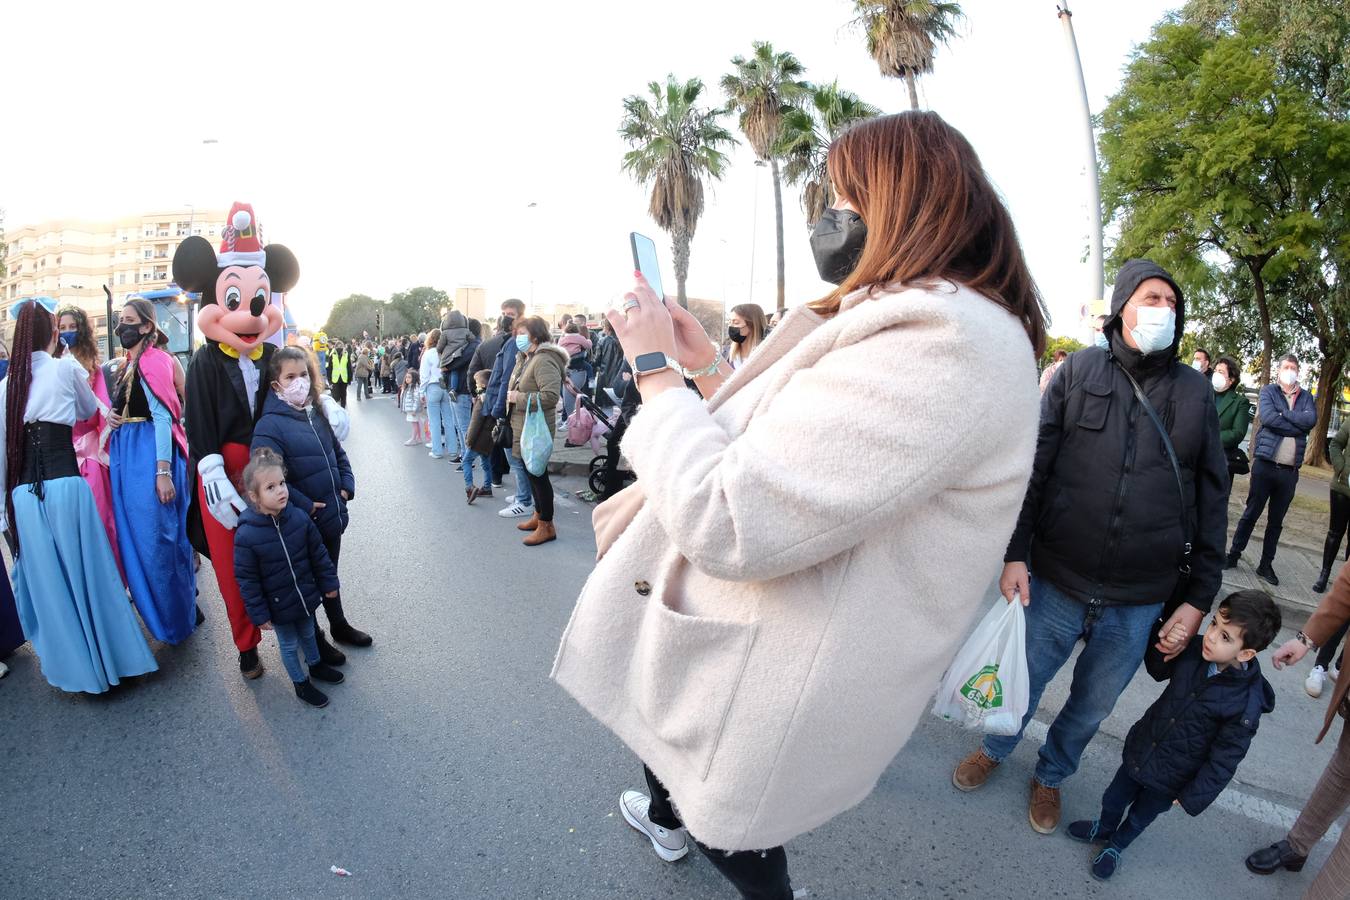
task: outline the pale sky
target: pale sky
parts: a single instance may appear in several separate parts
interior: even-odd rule
[[[881,78],[851,20],[849,0],[682,0],[681,4],[607,0],[581,4],[520,0],[515,3],[271,2],[247,6],[174,2],[23,2],[6,7],[3,83],[10,85],[6,134],[0,149],[0,203],[10,227],[57,217],[101,218],[166,209],[225,208],[236,198],[253,203],[268,240],[292,247],[303,274],[289,301],[301,327],[320,325],[333,301],[354,292],[380,297],[415,285],[484,285],[493,304],[507,297],[587,304],[597,312],[631,285],[628,231],[649,233],[662,249],[666,283],[674,292],[668,239],[646,216],[648,192],[621,172],[621,99],[670,73],[704,79],[709,104],[723,102],[717,83],[732,57],[762,39],[799,56],[813,82],[834,81],[888,112],[908,107],[904,82]],[[935,74],[921,81],[921,100],[966,133],[1007,202],[1059,333],[1079,335],[1078,307],[1088,299],[1085,157],[1072,69],[1053,0],[968,0],[963,35],[938,54]],[[723,181],[713,186],[691,252],[689,295],[775,305],[773,209],[771,179],[742,142]],[[1094,114],[1116,88],[1130,51],[1173,4],[1156,0],[1076,0],[1074,21]],[[784,185],[787,301],[794,306],[827,292],[814,270],[797,188]]]

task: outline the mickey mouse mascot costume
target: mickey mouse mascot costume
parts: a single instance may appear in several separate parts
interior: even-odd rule
[[[196,549],[211,559],[239,653],[241,673],[247,678],[257,678],[264,671],[256,651],[262,635],[247,614],[233,570],[234,528],[245,505],[236,486],[249,457],[252,436],[268,386],[266,374],[274,347],[266,340],[285,326],[282,311],[270,301],[272,294],[290,291],[299,277],[298,261],[290,250],[279,244],[264,245],[251,205],[235,201],[225,228],[218,255],[203,237],[190,236],[179,245],[172,260],[175,282],[185,290],[202,294],[196,324],[207,341],[194,353],[186,378],[186,427],[190,458],[199,474],[189,513]],[[325,662],[339,652],[319,636]],[[336,415],[331,417],[335,430],[345,434]],[[325,411],[338,408],[325,396]]]

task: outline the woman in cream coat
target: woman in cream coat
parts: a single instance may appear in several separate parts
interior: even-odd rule
[[[861,802],[908,739],[998,571],[1031,471],[1038,415],[1036,358],[1044,342],[1043,308],[1008,215],[967,141],[936,114],[918,111],[863,122],[834,142],[828,161],[839,202],[816,225],[811,242],[821,276],[840,286],[824,299],[792,311],[746,364],[732,374],[695,319],[671,301],[662,302],[642,280],[611,319],[630,363],[647,352],[665,353],[677,367],[635,376],[644,402],[622,445],[639,481],[596,510],[599,559],[566,629],[554,668],[555,679],[645,762],[650,796],[629,790],[621,798],[621,813],[669,861],[688,852],[682,824],[745,897],[792,897],[782,844]],[[858,464],[847,471],[831,463],[844,448]],[[684,388],[681,366],[708,402]]]

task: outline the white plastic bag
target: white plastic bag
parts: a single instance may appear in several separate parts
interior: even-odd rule
[[[999,598],[957,654],[942,680],[933,709],[934,715],[970,729],[998,735],[1016,735],[1029,706],[1029,676],[1026,657],[1025,616],[1021,601],[1015,598],[1011,603]]]

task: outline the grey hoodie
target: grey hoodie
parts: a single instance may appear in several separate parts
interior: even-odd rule
[[[470,333],[467,320],[463,313],[452,309],[441,321],[441,333],[437,346],[440,365],[443,371],[452,368],[468,346],[470,339]]]

